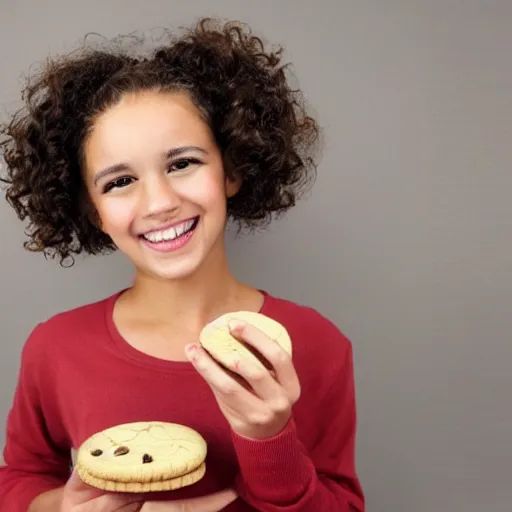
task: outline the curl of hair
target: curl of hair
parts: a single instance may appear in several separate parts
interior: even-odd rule
[[[290,87],[286,75],[286,65],[281,64],[282,50],[266,51],[263,42],[244,25],[236,22],[221,23],[210,19],[204,19],[177,37],[166,31],[166,42],[155,47],[148,57],[114,46],[100,50],[85,46],[78,51],[45,62],[40,73],[29,79],[23,91],[24,106],[7,123],[0,125],[0,147],[6,163],[6,174],[0,178],[6,185],[6,198],[21,220],[29,220],[26,248],[65,261],[80,253],[97,254],[116,250],[112,240],[99,229],[83,181],[84,142],[97,116],[116,103],[126,93],[148,90],[187,92],[203,115],[223,155],[227,175],[241,177],[242,185],[239,192],[227,202],[228,217],[242,228],[254,229],[266,225],[273,216],[287,211],[310,184],[316,172],[315,154],[319,135],[318,125],[306,112],[301,92]]]

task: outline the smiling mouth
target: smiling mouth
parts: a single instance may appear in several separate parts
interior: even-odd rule
[[[148,242],[153,243],[170,242],[178,239],[192,232],[196,228],[199,221],[199,216],[161,231],[155,231],[141,235],[139,236]]]

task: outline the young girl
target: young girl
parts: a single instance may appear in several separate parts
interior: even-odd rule
[[[353,463],[356,428],[352,347],[338,329],[314,309],[287,301],[238,281],[228,267],[224,238],[227,220],[252,229],[267,223],[273,214],[288,210],[315,170],[314,153],[319,129],[306,113],[299,92],[289,88],[279,52],[269,52],[243,25],[204,21],[146,57],[115,50],[85,50],[50,62],[25,90],[26,105],[2,130],[1,145],[7,165],[7,199],[21,218],[31,221],[27,249],[59,257],[64,264],[79,253],[99,254],[119,248],[135,267],[134,285],[98,302],[58,314],[36,326],[23,348],[20,374],[6,429],[5,466],[0,471],[0,512],[86,512],[195,510],[200,511],[336,512],[364,511],[364,497]],[[71,469],[70,453],[94,433],[117,424],[150,420],[176,422],[196,429],[208,442],[207,473],[199,483],[181,490],[141,496],[101,492],[86,486]],[[206,323],[223,314],[240,310],[260,312],[284,324],[293,340],[293,358],[256,329],[246,324],[232,325],[232,333],[259,352],[275,371],[262,371],[246,362],[235,369],[236,379],[198,345],[199,332]]]

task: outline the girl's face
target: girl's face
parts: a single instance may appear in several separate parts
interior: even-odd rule
[[[240,183],[226,179],[221,155],[209,128],[187,94],[146,91],[124,96],[121,101],[98,117],[85,143],[85,179],[90,198],[97,212],[101,229],[110,236],[115,244],[134,264],[138,271],[164,279],[180,279],[188,276],[198,269],[212,252],[224,250],[223,239],[226,220],[226,199],[238,191]]]

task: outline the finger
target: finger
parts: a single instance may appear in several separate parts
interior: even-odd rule
[[[124,512],[136,512],[141,509],[142,503],[140,498],[132,495],[108,493],[105,491],[90,486],[83,481],[78,474],[75,467],[64,489],[63,502],[66,508],[72,508],[86,503],[91,504],[94,502],[94,510],[101,512],[123,511]]]
[[[215,395],[239,413],[261,409],[262,405],[262,400],[238,382],[231,376],[201,347],[197,345],[187,346],[187,356],[198,372],[205,380],[211,388]]]
[[[74,468],[66,485],[64,491],[64,499],[74,506],[89,501],[105,494],[104,491],[102,491],[86,484],[80,477],[77,472],[76,468]]]
[[[108,493],[89,502],[88,503],[95,512],[138,512],[143,510],[143,502],[140,497],[132,495],[126,494]]]
[[[201,352],[197,352],[197,357],[202,357],[202,351],[224,372],[247,390],[255,394],[263,400],[270,399],[283,394],[281,386],[264,366],[259,364],[252,358],[237,359],[228,367],[216,359],[200,346]]]
[[[201,497],[181,500],[162,502],[146,502],[140,512],[218,512],[222,510],[239,497],[233,489],[228,489]]]
[[[105,504],[104,512],[142,512],[144,503],[140,501],[133,503],[126,503],[118,508],[112,508],[112,504]],[[96,508],[95,511],[96,512]],[[103,512],[103,508],[102,511]]]
[[[251,324],[237,320],[228,322],[231,334],[257,351],[270,363],[275,372],[275,378],[284,388],[291,400],[295,401],[300,393],[300,383],[291,358],[289,354],[276,342],[270,338],[259,329]]]
[[[288,401],[284,388],[271,374],[267,369],[254,363],[252,359],[242,358],[237,364],[235,371],[240,376],[246,381],[255,394],[264,401],[269,401],[281,399],[281,401]]]

